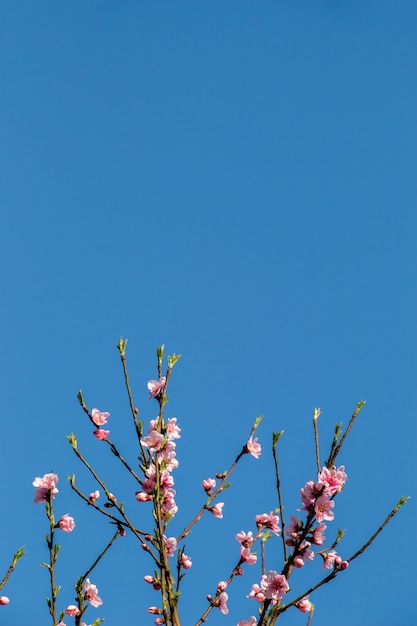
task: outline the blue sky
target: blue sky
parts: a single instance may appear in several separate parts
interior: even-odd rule
[[[2,297],[2,412],[1,465],[7,489],[1,518],[3,570],[15,548],[25,543],[27,554],[4,591],[13,601],[1,611],[7,625],[46,624],[47,573],[38,564],[47,558],[43,538],[47,530],[43,507],[33,505],[32,479],[52,470],[61,476],[55,512],[74,514],[78,527],[65,537],[57,575],[62,609],[73,600],[72,586],[112,531],[74,497],[64,479],[73,472],[87,492],[95,488],[70,450],[64,435],[74,430],[88,458],[123,495],[137,521],[146,525],[146,509],[133,502],[133,489],[103,445],[93,439],[75,396],[82,387],[88,406],[110,411],[112,438],[131,460],[136,456],[116,344],[120,336],[129,337],[128,356],[136,403],[144,420],[155,418],[155,407],[147,399],[146,381],[156,375],[155,347],[165,342],[168,353],[183,353],[171,383],[168,413],[178,418],[183,436],[178,445],[177,496],[180,511],[172,524],[172,534],[179,532],[202,501],[201,479],[227,468],[241,447],[257,414],[266,416],[258,433],[265,450],[262,459],[244,458],[225,496],[224,520],[206,518],[186,542],[194,566],[184,581],[183,626],[194,625],[206,606],[205,597],[230,570],[237,558],[236,532],[253,528],[254,515],[276,507],[270,446],[271,431],[284,430],[280,454],[287,520],[299,505],[299,488],[315,474],[311,418],[314,407],[321,406],[322,449],[326,448],[336,421],[346,422],[359,399],[368,401],[341,457],[350,479],[337,502],[335,526],[347,529],[341,553],[352,554],[377,527],[401,495],[415,495],[416,320],[416,143],[417,7],[415,2],[302,0],[202,2],[32,2],[22,0],[0,6],[0,165]],[[414,547],[407,534],[416,522],[415,496],[363,557],[315,598],[315,624],[411,625],[410,595],[415,586]],[[106,617],[106,624],[153,624],[145,609],[157,601],[142,580],[152,566],[128,536],[93,575],[105,605],[86,618]],[[212,614],[209,624],[232,625],[256,612],[245,596],[260,574],[255,565],[230,590],[229,615]],[[280,569],[280,542],[270,545],[269,568]],[[287,612],[283,624],[306,624],[303,615]],[[322,572],[318,562],[294,586]]]

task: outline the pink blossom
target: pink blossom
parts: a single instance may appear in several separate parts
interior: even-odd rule
[[[159,617],[155,619],[154,622],[156,626],[163,626],[161,625],[165,624],[165,619],[163,617]]]
[[[310,507],[314,504],[318,496],[320,495],[321,491],[320,485],[318,485],[313,481],[308,481],[304,487],[300,490],[303,507],[301,510],[308,511]]]
[[[315,554],[310,547],[310,543],[304,540],[299,547],[299,554],[296,555],[293,561],[293,565],[298,568],[303,567],[306,561],[309,560],[311,561],[314,560]]]
[[[10,599],[6,596],[0,596],[0,605],[7,605],[10,601]]]
[[[291,546],[299,539],[300,535],[300,531],[302,530],[303,524],[297,516],[291,516],[290,522],[286,528],[284,533],[291,539],[286,541],[286,544]]]
[[[228,614],[229,610],[227,606],[228,594],[224,591],[219,594],[218,600],[219,604],[219,606],[218,604],[220,611],[224,614]]]
[[[150,393],[149,399],[157,397],[161,392],[163,389],[165,385],[166,380],[165,377],[160,377],[159,381],[153,380],[149,380],[147,384],[148,389]]]
[[[110,413],[106,412],[100,412],[97,408],[93,408],[91,412],[91,416],[92,420],[97,426],[101,426],[107,423],[107,419],[110,415]]]
[[[318,476],[320,483],[324,484],[326,492],[330,495],[333,495],[341,491],[348,477],[344,470],[344,466],[340,466],[338,469],[334,466],[330,469],[324,466]]]
[[[171,418],[167,420],[166,425],[166,435],[168,439],[175,439],[180,438],[180,435],[181,429],[177,426],[176,421],[177,423],[177,418]]]
[[[183,553],[181,556],[181,563],[183,568],[186,569],[190,569],[192,565],[192,563],[191,558]]]
[[[167,538],[164,534],[163,539],[163,540],[165,547],[166,547],[168,556],[173,556],[177,547],[177,541],[175,537],[173,537]]]
[[[278,525],[279,521],[279,517],[271,511],[270,514],[263,513],[265,514],[256,515],[255,520],[258,527],[264,527],[270,529],[274,534],[278,534],[280,532],[280,528]]]
[[[324,520],[330,521],[334,519],[334,514],[331,510],[335,504],[333,500],[329,500],[327,496],[323,495],[317,498],[314,508],[315,513],[317,522],[321,522]]]
[[[160,450],[164,446],[165,437],[161,433],[154,429],[149,431],[148,435],[141,439],[141,444],[149,448],[151,452],[155,452]]]
[[[215,506],[208,507],[208,509],[215,517],[219,518],[223,518],[223,514],[222,511],[224,504],[224,502],[220,502],[214,505]]]
[[[102,441],[107,439],[110,433],[110,430],[100,429],[96,429],[98,430],[93,431],[94,436],[99,440],[101,440]]]
[[[258,442],[258,438],[253,439],[252,435],[247,442],[246,444],[246,448],[249,453],[257,459],[258,459],[260,455],[262,450],[261,446]]]
[[[258,621],[255,616],[252,616],[248,619],[250,620],[240,620],[237,625],[238,626],[256,626],[256,625]]]
[[[65,613],[69,616],[76,616],[80,614],[80,611],[77,606],[73,605],[69,605],[65,610]]]
[[[172,474],[167,470],[163,470],[160,475],[160,483],[162,488],[165,489],[173,487],[174,483],[174,480]]]
[[[221,592],[225,590],[226,589],[228,585],[226,581],[219,581],[219,582],[217,586],[217,590]]]
[[[313,531],[313,543],[316,545],[323,545],[324,539],[325,541],[325,537],[323,534],[327,527],[324,523],[320,523]]]
[[[249,548],[253,545],[254,541],[252,530],[247,533],[243,532],[245,531],[240,531],[240,532],[236,534],[235,538],[241,543],[243,547],[248,548]]]
[[[209,478],[207,479],[202,481],[202,485],[204,489],[206,492],[210,492],[216,485],[216,480],[211,478]]]
[[[89,601],[92,606],[96,608],[104,603],[98,595],[98,589],[96,585],[91,584],[89,579],[87,578],[84,584],[85,599]]]
[[[179,464],[178,460],[176,458],[176,454],[174,450],[168,448],[168,444],[172,444],[169,441],[167,445],[166,443],[159,453],[159,458],[160,462],[163,461],[165,469],[170,472],[177,468]]]
[[[149,477],[151,478],[147,478],[143,481],[142,486],[143,490],[148,494],[152,494],[155,488],[156,482],[154,477]]]
[[[177,513],[178,509],[174,498],[176,493],[174,489],[167,489],[164,493],[162,502],[161,507],[161,512],[165,518],[168,514],[172,518]]]
[[[72,532],[75,527],[75,519],[67,514],[64,514],[60,519],[57,524],[56,526],[60,528],[62,531],[67,532],[67,533]]]
[[[308,596],[306,596],[300,600],[296,605],[297,608],[303,613],[307,613],[311,611],[312,609],[312,605],[310,601],[309,600]]]
[[[100,496],[100,494],[99,490],[95,490],[97,491],[90,493],[89,498],[90,501],[94,503]]]
[[[51,473],[45,475],[42,477],[36,477],[32,484],[36,488],[34,496],[34,502],[39,503],[44,502],[47,498],[49,493],[51,492],[53,498],[58,493],[58,489],[56,487],[58,480],[58,475]]]
[[[330,551],[330,552],[322,554],[323,560],[323,569],[332,569],[338,556],[335,550]]]
[[[250,552],[250,548],[243,547],[243,544],[240,551],[241,559],[247,563],[249,565],[255,564],[257,561],[257,556],[254,552]]]
[[[263,589],[257,584],[253,584],[250,592],[247,596],[248,599],[255,598],[258,603],[260,603],[264,602],[265,598],[265,594]]]
[[[273,570],[269,570],[266,574],[262,575],[261,580],[261,587],[265,594],[265,599],[271,599],[274,605],[278,599],[282,598],[288,590],[289,586],[287,580],[284,575],[279,574]]]

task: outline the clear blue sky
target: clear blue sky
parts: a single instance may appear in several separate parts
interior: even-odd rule
[[[13,601],[1,610],[1,623],[10,626],[50,624],[46,608],[47,572],[38,565],[47,558],[43,538],[47,530],[43,506],[33,505],[33,478],[52,470],[61,476],[55,512],[74,514],[78,525],[72,535],[64,535],[57,575],[62,609],[73,600],[72,583],[86,568],[111,529],[73,496],[64,478],[73,472],[87,492],[95,488],[70,450],[64,435],[75,430],[82,448],[143,526],[147,510],[133,502],[133,484],[117,485],[121,474],[103,444],[95,441],[75,398],[82,387],[88,406],[110,411],[112,438],[134,460],[129,412],[115,345],[121,335],[129,338],[128,353],[136,401],[144,421],[155,417],[155,407],[147,399],[146,380],[155,377],[155,346],[165,342],[168,351],[185,355],[174,371],[168,409],[183,429],[176,480],[180,510],[171,528],[176,535],[203,499],[200,480],[226,468],[246,438],[255,416],[266,415],[258,433],[265,450],[260,461],[245,457],[225,495],[224,520],[207,517],[186,542],[194,564],[184,583],[183,626],[192,626],[206,606],[206,599],[237,559],[236,531],[252,529],[254,516],[277,506],[269,451],[271,431],[285,429],[280,456],[287,519],[299,505],[299,490],[315,473],[311,420],[313,408],[320,405],[324,450],[336,421],[346,422],[359,399],[368,402],[341,458],[350,477],[343,495],[337,499],[335,527],[347,529],[340,551],[347,556],[364,542],[402,495],[415,495],[380,539],[340,577],[316,596],[315,625],[412,626],[415,583],[416,461],[416,203],[417,5],[414,0],[165,1],[37,2],[25,0],[0,4],[0,127],[2,432],[0,454],[4,483],[1,522],[1,568],[5,570],[13,550],[24,543],[28,553],[4,591]],[[153,624],[145,609],[158,601],[142,580],[152,565],[127,537],[92,576],[105,603],[86,618],[105,617],[107,626]],[[244,596],[260,577],[255,565],[230,590],[229,615],[212,614],[209,624],[232,626],[257,609]],[[280,542],[270,546],[268,567],[280,570]],[[305,625],[306,617],[295,611],[282,618],[282,625]],[[310,570],[322,572],[318,562]]]

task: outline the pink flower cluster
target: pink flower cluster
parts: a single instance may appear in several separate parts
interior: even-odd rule
[[[279,517],[271,511],[269,514],[264,513],[256,516],[255,521],[258,528],[263,528],[270,529],[273,533],[277,535],[280,531],[279,522]]]
[[[178,465],[178,461],[176,457],[176,444],[174,440],[180,438],[180,428],[178,427],[176,418],[170,418],[161,424],[159,417],[150,421],[147,435],[141,438],[141,444],[148,449],[153,455],[145,472],[146,477],[142,484],[142,491],[136,493],[136,499],[141,502],[153,499],[155,494],[156,482],[156,462],[158,463],[159,469],[159,486],[163,496],[161,507],[163,517],[170,519],[177,513],[178,508],[175,502],[175,489],[173,489],[174,481],[173,477],[171,473]]]
[[[324,467],[319,473],[317,482],[309,480],[301,490],[302,510],[308,513],[311,521],[308,528],[304,528],[304,523],[298,516],[292,516],[286,530],[286,545],[293,547],[292,560],[294,567],[302,567],[307,560],[313,560],[315,555],[310,545],[322,546],[325,539],[324,532],[327,527],[324,521],[332,521],[334,517],[334,496],[342,490],[347,478],[344,469],[344,465],[337,469]],[[334,551],[327,553],[319,553],[323,557],[324,567],[330,569],[336,565],[343,569],[347,566],[347,562],[343,562]],[[307,600],[298,607],[306,612],[305,607],[309,605]]]
[[[107,419],[111,414],[107,412],[100,412],[97,408],[93,408],[91,412],[91,418],[93,422],[98,428],[93,433],[95,437],[99,440],[106,440],[110,433],[110,430],[101,429],[103,428],[101,427],[107,423]]]
[[[240,543],[240,553],[241,561],[245,562],[249,565],[255,564],[257,560],[257,556],[256,553],[249,551],[254,542],[252,531],[245,533],[244,531],[240,531],[236,536],[237,541]]]
[[[276,604],[278,600],[282,598],[289,589],[288,581],[284,575],[278,573],[274,570],[271,570],[262,575],[260,585],[253,584],[250,592],[247,597],[256,599],[257,602],[262,603],[267,599],[271,601],[272,604]]]

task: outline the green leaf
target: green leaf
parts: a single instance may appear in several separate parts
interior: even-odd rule
[[[86,406],[85,403],[82,392],[82,390],[79,390],[77,394],[77,399],[78,397],[79,402],[83,408]]]
[[[366,403],[366,401],[362,400],[360,400],[357,405],[354,413],[357,415]]]
[[[74,433],[69,433],[71,434],[66,436],[66,437],[70,444],[73,449],[77,449],[77,439]]]
[[[335,428],[333,440],[335,443],[339,438],[342,432],[342,422],[340,422],[335,425]]]
[[[125,339],[125,341],[121,336],[118,344],[116,344],[117,349],[118,349],[121,356],[125,356],[126,347],[128,340],[129,339]]]
[[[168,363],[168,368],[171,369],[172,369],[176,362],[180,359],[182,355],[178,355],[174,353],[172,356],[168,355],[167,359]]]
[[[253,428],[256,429],[259,425],[263,419],[265,417],[262,415],[257,417],[256,417]]]
[[[19,548],[18,549],[14,555],[13,559],[13,563],[16,564],[21,557],[25,554],[25,551],[23,550],[24,546],[23,546]]]
[[[284,433],[284,430],[281,431],[273,433],[273,448],[275,449],[276,446],[279,440]]]
[[[397,507],[400,507],[404,505],[410,498],[410,496],[406,496],[404,497],[400,497],[399,501],[397,505]]]

